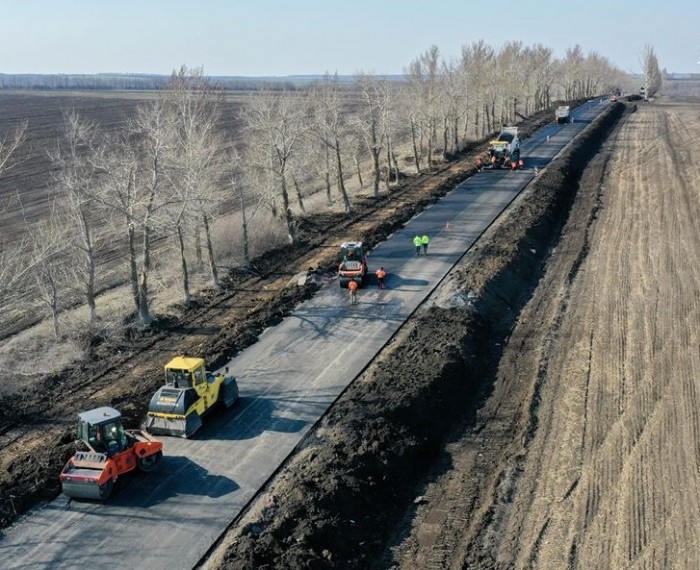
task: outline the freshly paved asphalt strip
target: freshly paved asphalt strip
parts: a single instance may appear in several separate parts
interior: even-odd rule
[[[69,500],[63,496],[28,513],[0,535],[0,569],[78,568],[98,570],[118,568],[191,569],[345,388],[359,374],[483,232],[534,176],[534,166],[541,168],[607,105],[598,99],[574,110],[575,124],[550,124],[528,139],[523,146],[525,170],[484,172],[471,178],[415,218],[372,251],[369,260],[371,273],[381,265],[388,271],[386,290],[378,290],[375,285],[359,290],[357,304],[350,306],[348,294],[334,279],[278,326],[265,331],[258,342],[244,351],[229,364],[240,385],[241,397],[232,410],[218,410],[206,418],[204,426],[194,439],[163,438],[165,458],[156,473],[126,475],[118,481],[113,496],[104,504]],[[428,255],[416,256],[412,240],[415,234],[431,236]]]

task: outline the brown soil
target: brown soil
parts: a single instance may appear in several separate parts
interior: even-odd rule
[[[695,258],[700,246],[699,215],[700,168],[688,143],[700,132],[698,105],[666,103],[633,107],[616,128],[618,106],[539,179],[467,257],[465,263],[431,305],[406,326],[381,358],[353,385],[245,515],[233,525],[208,565],[226,568],[402,568],[695,569],[700,558],[697,521],[700,515],[700,427],[698,373],[700,366],[700,265]],[[601,148],[597,147],[610,126],[615,129]],[[581,166],[598,150],[579,181]]]
[[[297,246],[273,251],[256,260],[250,272],[234,272],[228,276],[223,290],[206,294],[196,300],[193,307],[178,318],[159,321],[149,332],[130,326],[120,338],[92,339],[89,360],[52,376],[38,378],[26,388],[3,397],[0,411],[0,526],[4,526],[37,502],[55,497],[59,493],[58,472],[74,449],[72,427],[77,411],[101,405],[111,405],[121,410],[127,425],[136,426],[144,415],[151,395],[161,383],[162,367],[167,356],[179,353],[204,356],[211,368],[217,368],[238,352],[255,341],[262,330],[279,322],[296,304],[314,293],[314,284],[303,287],[288,286],[293,274],[312,268],[319,272],[332,271],[338,246],[345,239],[361,239],[371,246],[380,241],[473,172],[474,154],[484,149],[476,146],[428,175],[406,178],[400,186],[377,200],[355,201],[352,216],[327,214],[299,220],[300,241]],[[520,125],[525,136],[549,120],[550,113],[545,112]]]
[[[529,355],[548,345],[549,321],[530,321],[530,335],[514,343],[517,319],[549,265],[556,264],[561,249],[568,261],[556,276],[566,285],[574,279],[588,251],[588,229],[598,212],[599,184],[578,189],[582,172],[622,114],[623,106],[618,104],[574,142],[559,160],[548,168],[479,243],[433,303],[409,322],[375,362],[344,394],[249,509],[229,530],[206,564],[208,568],[454,568],[511,568],[512,562],[500,566],[498,549],[510,546],[499,541],[502,527],[491,528],[497,514],[508,506],[509,496],[502,482],[518,473],[518,460],[537,429],[536,417],[540,396],[538,366],[527,382],[503,373],[501,362],[507,362],[511,352]],[[574,214],[561,241],[562,229],[576,199]],[[591,170],[603,173],[597,158]]]

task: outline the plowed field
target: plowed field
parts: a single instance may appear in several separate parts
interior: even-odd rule
[[[534,296],[521,315],[502,358],[493,393],[479,413],[478,432],[465,433],[448,449],[453,467],[431,484],[425,495],[436,498],[420,508],[411,534],[396,554],[402,568],[692,569],[700,566],[700,374],[700,230],[700,167],[688,142],[700,135],[698,106],[642,105],[623,122],[587,171],[567,229]]]

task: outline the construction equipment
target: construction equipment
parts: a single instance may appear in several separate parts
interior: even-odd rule
[[[504,126],[496,139],[490,141],[488,151],[489,157],[487,163],[487,167],[494,168],[509,168],[512,161],[518,161],[520,158],[520,141],[518,137],[518,127],[508,127]]]
[[[147,416],[146,429],[155,434],[190,437],[202,426],[202,416],[220,401],[228,409],[237,401],[239,392],[237,383],[234,377],[228,375],[228,368],[225,369],[225,374],[214,374],[205,370],[205,361],[201,358],[177,356],[165,365],[166,383],[155,393],[150,402]]]
[[[106,500],[111,494],[114,484],[119,476],[139,468],[143,472],[153,471],[163,459],[163,444],[141,430],[124,430],[121,421],[121,413],[110,407],[102,407],[78,414],[78,438],[90,451],[77,451],[67,462],[60,475],[63,493],[69,497],[99,500]]]
[[[570,106],[558,106],[555,111],[555,119],[557,123],[571,123]]]
[[[339,283],[341,288],[347,288],[349,283],[354,280],[360,288],[364,283],[368,271],[367,260],[367,252],[362,242],[345,242],[341,244],[339,255]]]

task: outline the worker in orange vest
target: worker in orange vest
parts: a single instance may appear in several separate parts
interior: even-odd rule
[[[481,157],[478,157],[476,161],[476,165],[477,171],[481,171],[483,167],[483,161]]]
[[[351,280],[348,285],[348,287],[350,294],[350,300],[351,304],[355,304],[357,295],[358,285],[354,280]]]
[[[376,274],[378,282],[378,288],[380,289],[384,289],[385,287],[385,281],[386,273],[383,267],[380,267],[376,272]]]

